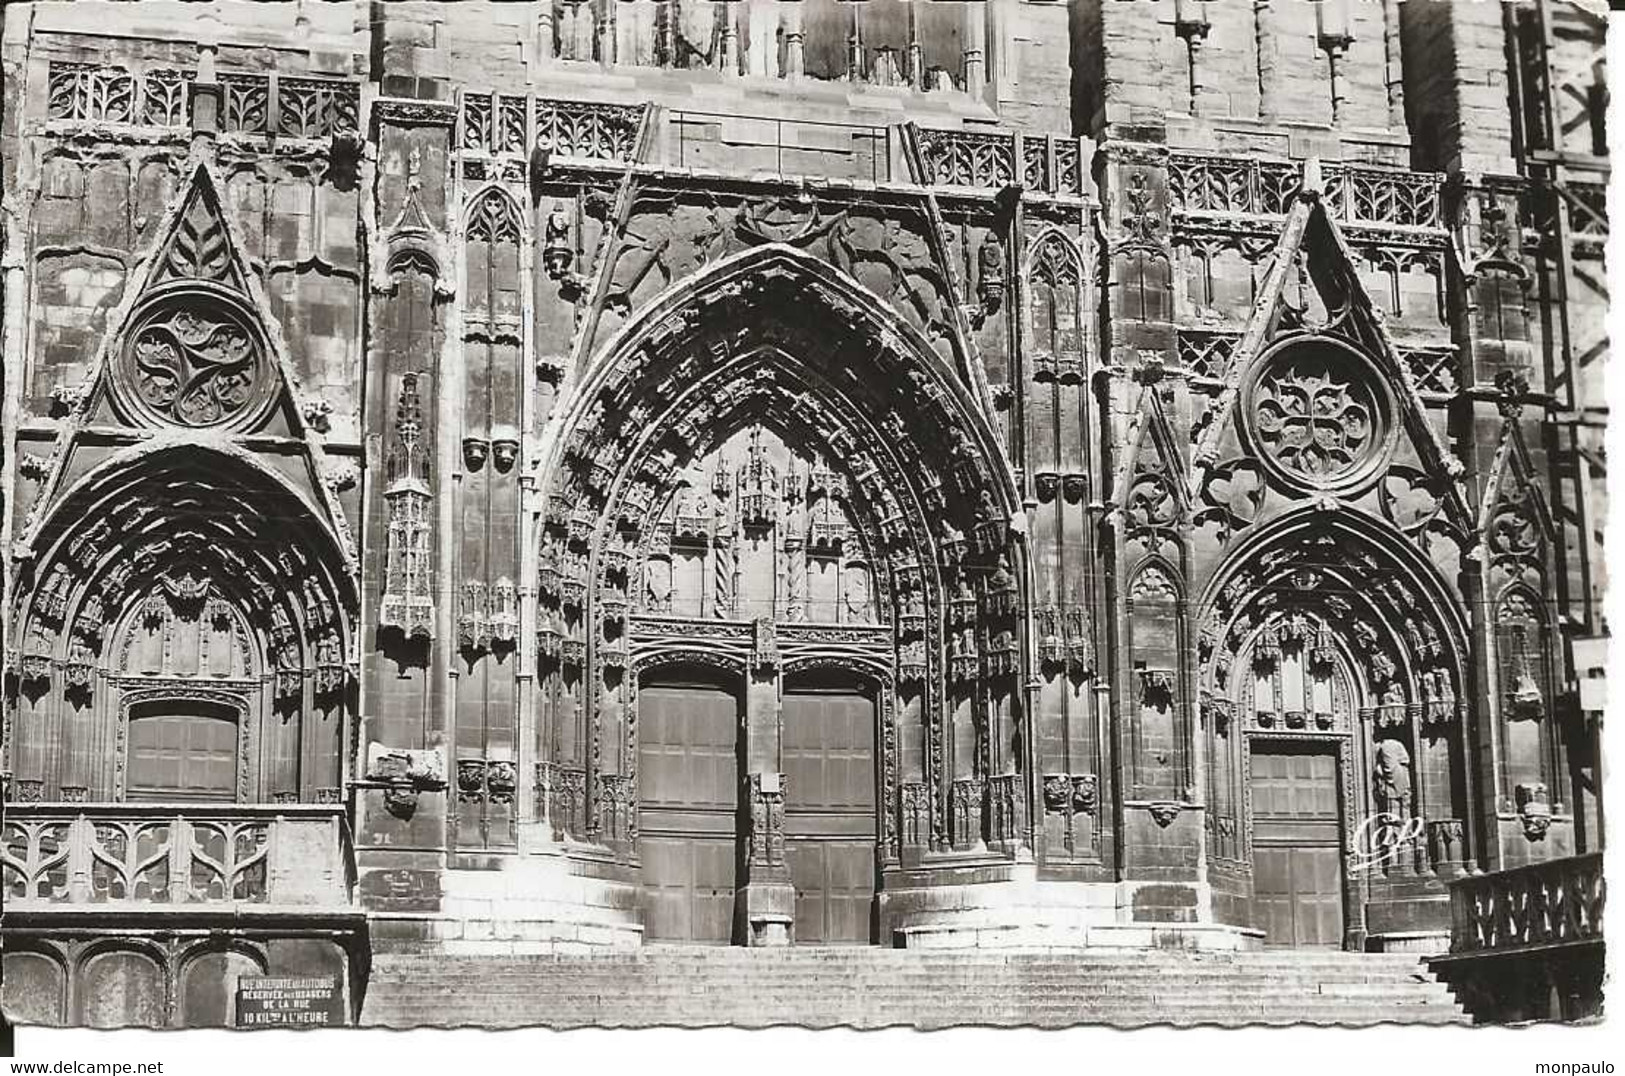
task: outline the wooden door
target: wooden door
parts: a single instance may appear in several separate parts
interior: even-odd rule
[[[234,801],[237,797],[236,767],[239,748],[238,713],[230,708],[210,703],[179,700],[172,703],[145,703],[132,707],[129,717],[125,799],[132,801]]]
[[[732,940],[737,858],[738,729],[740,706],[736,695],[708,686],[648,686],[639,691],[640,826],[639,847],[642,866],[646,940],[726,945]]]
[[[876,810],[874,744],[875,702],[853,691],[787,691],[783,701],[782,757],[786,781],[786,855],[795,892],[795,941],[799,944],[870,944],[873,940],[872,914],[875,886]]]
[[[1253,819],[1254,891],[1259,926],[1266,931],[1266,945],[1277,947],[1341,948],[1345,922],[1341,820],[1335,744],[1321,748],[1317,745],[1256,745],[1251,760],[1251,800]]]

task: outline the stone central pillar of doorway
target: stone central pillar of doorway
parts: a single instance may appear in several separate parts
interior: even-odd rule
[[[785,777],[780,770],[781,722],[778,657],[773,619],[764,617],[755,621],[752,663],[747,679],[744,722],[745,768],[748,775],[745,872],[736,903],[737,914],[743,915],[745,943],[751,947],[792,945],[795,895],[785,855]]]

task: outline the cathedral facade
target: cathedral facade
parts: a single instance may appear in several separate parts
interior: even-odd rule
[[[3,150],[5,986],[13,1019],[98,1025],[226,1023],[243,976],[334,977],[359,997],[373,952],[547,952],[659,942],[730,945],[1310,947],[1438,952],[1450,946],[1452,880],[1599,849],[1599,742],[1581,695],[1602,623],[1605,152],[1600,18],[1581,3],[1034,1],[551,0],[530,4],[138,5],[10,5],[5,9]]]

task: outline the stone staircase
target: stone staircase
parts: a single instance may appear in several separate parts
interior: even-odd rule
[[[1467,1024],[1470,1019],[1414,955],[1293,952],[1221,952],[1010,950],[906,950],[867,948],[744,949],[647,945],[643,949],[591,955],[461,956],[393,952],[375,956],[362,1014],[364,1026],[605,1027],[679,1026],[938,1027],[969,1024],[1003,1026],[1331,1024]]]

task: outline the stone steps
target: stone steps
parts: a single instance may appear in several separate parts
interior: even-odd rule
[[[969,1024],[1060,1027],[1086,1023],[1119,1025],[1468,1023],[1450,993],[1412,956],[1403,954],[1099,952],[968,950],[926,952],[860,948],[749,949],[651,946],[639,950],[590,955],[454,956],[391,953],[375,956],[361,1022],[375,1026],[677,1026],[937,1027]]]

